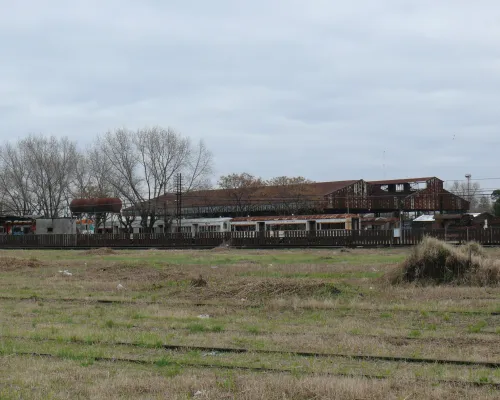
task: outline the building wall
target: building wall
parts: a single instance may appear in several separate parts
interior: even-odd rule
[[[67,218],[58,218],[54,219],[36,219],[36,234],[76,234],[76,220],[71,219]]]

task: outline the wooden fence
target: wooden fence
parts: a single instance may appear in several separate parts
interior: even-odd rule
[[[485,245],[500,245],[500,228],[490,228],[488,229],[437,230],[404,230],[399,238],[395,238],[393,230],[367,231],[331,230],[310,232],[302,231],[291,231],[280,234],[273,232],[239,232],[217,233],[200,233],[193,236],[188,233],[166,234],[104,234],[84,235],[58,234],[32,235],[0,235],[0,248],[96,248],[100,247],[123,248],[211,248],[228,244],[235,247],[260,248],[322,247],[348,247],[361,246],[366,247],[412,245],[419,243],[425,235],[435,237],[448,242],[459,243],[470,241],[476,241]]]

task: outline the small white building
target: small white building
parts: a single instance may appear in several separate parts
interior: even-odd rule
[[[44,219],[35,219],[36,223],[35,234],[39,235],[44,234],[76,234],[76,220],[69,218],[58,218],[48,219],[42,218]]]

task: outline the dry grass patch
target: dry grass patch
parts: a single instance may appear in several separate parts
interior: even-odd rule
[[[97,248],[84,251],[84,252],[81,253],[86,256],[91,255],[95,256],[106,255],[112,255],[117,254],[119,253],[111,248],[101,247],[102,248]]]
[[[225,371],[220,369],[208,370],[192,368],[180,368],[174,365],[151,367],[132,366],[113,363],[95,363],[89,367],[70,360],[52,360],[33,357],[0,358],[0,398],[7,399],[29,398],[36,399],[56,398],[63,400],[82,398],[95,400],[122,399],[171,399],[176,400],[193,398],[206,399],[278,400],[335,399],[355,400],[368,399],[380,400],[421,399],[451,400],[460,399],[496,399],[497,393],[490,388],[444,384],[434,385],[409,379],[375,380],[360,378],[321,376],[308,376],[273,373],[262,374],[243,372]]]
[[[7,272],[20,270],[40,268],[46,265],[35,257],[26,258],[8,257],[0,257],[0,271]]]
[[[426,237],[420,244],[414,247],[406,260],[397,268],[389,273],[387,277],[391,283],[396,284],[407,282],[414,282],[420,284],[453,284],[464,285],[493,286],[500,283],[500,263],[486,256],[484,249],[478,243],[469,243],[463,246],[456,248],[435,238]]]
[[[167,280],[172,280],[185,279],[189,275],[185,272],[174,270],[161,270],[151,266],[138,264],[133,264],[119,263],[111,264],[108,262],[93,262],[81,271],[83,280],[84,279],[91,281],[97,280],[98,281],[133,281],[138,283],[151,282],[161,282]]]
[[[341,290],[332,284],[321,280],[300,280],[281,278],[269,278],[265,279],[240,279],[232,281],[209,284],[205,291],[199,294],[206,298],[221,298],[256,299],[297,296],[298,297],[329,296],[341,294]]]
[[[324,353],[369,354],[499,361],[498,316],[487,313],[499,310],[500,286],[444,285],[423,286],[418,283],[399,285],[380,284],[375,272],[386,273],[411,252],[407,249],[355,250],[345,254],[329,250],[251,250],[219,249],[215,251],[116,251],[116,255],[101,249],[85,254],[81,251],[0,251],[0,264],[15,269],[1,274],[0,289],[14,299],[0,299],[0,351],[0,398],[113,399],[159,398],[256,399],[456,399],[497,398],[492,388],[465,386],[467,382],[496,383],[500,376],[495,368],[356,360],[340,357],[299,357],[292,354],[267,354],[256,350],[315,351]],[[166,351],[161,344],[216,347],[223,346],[254,350],[247,353],[218,353],[214,355],[200,351]],[[98,361],[99,355],[111,358],[147,359],[148,365]],[[471,248],[474,257],[489,259],[500,253],[493,249]],[[21,351],[53,354],[60,358],[51,360],[20,356]],[[290,373],[231,370],[237,368],[282,368]],[[321,373],[354,375],[359,378],[325,377]],[[437,383],[442,379],[462,380],[460,385]],[[362,374],[389,378],[382,380],[362,379]],[[206,285],[190,285],[201,275]],[[66,277],[57,271],[67,269],[74,274]],[[134,345],[116,346],[119,341]],[[126,289],[116,289],[120,282]],[[108,299],[116,302],[96,303]]]

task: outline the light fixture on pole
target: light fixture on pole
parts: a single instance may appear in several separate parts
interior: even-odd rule
[[[471,173],[465,175],[465,176],[467,180],[467,199],[469,203],[469,210],[470,212],[471,200],[470,187]]]

